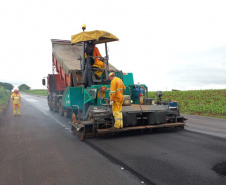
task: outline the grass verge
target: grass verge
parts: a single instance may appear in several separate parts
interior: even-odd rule
[[[31,90],[25,90],[21,92],[34,95],[47,96],[48,94],[48,90],[42,89],[33,89]]]
[[[5,89],[1,86],[0,87],[0,116],[1,116],[8,105],[11,94],[11,93],[10,91]]]

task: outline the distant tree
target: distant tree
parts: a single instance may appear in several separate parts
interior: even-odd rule
[[[4,88],[9,90],[12,91],[14,87],[12,84],[8,83],[6,83],[0,82],[0,86],[4,87]]]
[[[19,91],[30,90],[31,89],[28,85],[24,84],[21,84],[19,87],[18,85]]]

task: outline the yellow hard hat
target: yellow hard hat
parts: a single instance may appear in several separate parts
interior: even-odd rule
[[[115,73],[113,72],[112,71],[109,75],[109,77],[114,76],[115,76]]]

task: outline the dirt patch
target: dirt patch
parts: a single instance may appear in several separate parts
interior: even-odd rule
[[[226,176],[226,162],[221,162],[223,163],[216,164],[213,168],[214,169],[211,169],[217,173],[222,176]]]

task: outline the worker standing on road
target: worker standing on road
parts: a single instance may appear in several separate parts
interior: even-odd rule
[[[11,99],[13,103],[14,116],[18,115],[19,117],[20,115],[20,106],[21,96],[18,90],[16,88],[11,96]]]
[[[121,79],[115,76],[115,73],[110,73],[109,76],[110,81],[111,79],[110,94],[110,100],[113,101],[112,108],[113,114],[115,121],[114,128],[123,128],[123,121],[122,110],[122,106],[124,98],[123,97],[123,93],[126,89],[126,88]]]

